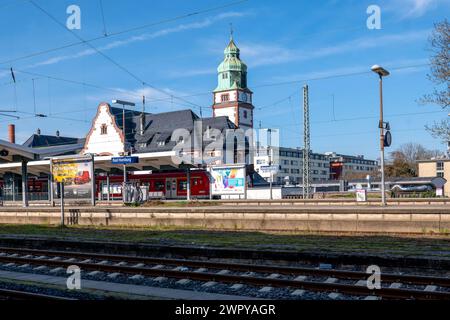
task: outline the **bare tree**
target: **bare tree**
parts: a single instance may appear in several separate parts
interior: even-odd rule
[[[445,109],[450,108],[450,55],[449,51],[450,45],[450,25],[446,18],[444,21],[435,24],[435,28],[429,40],[432,54],[430,61],[431,67],[431,72],[427,77],[436,85],[433,93],[424,96],[421,101],[422,103],[435,104]],[[427,130],[435,137],[441,139],[445,142],[450,141],[450,121],[447,119],[437,122],[430,126],[426,126]]]
[[[418,167],[417,160],[425,160],[442,155],[442,152],[438,150],[430,150],[426,148],[420,144],[414,143],[407,143],[402,145],[397,149],[391,152],[389,162],[386,168],[387,175],[393,177],[393,176],[400,177],[409,177],[416,176],[418,172]]]

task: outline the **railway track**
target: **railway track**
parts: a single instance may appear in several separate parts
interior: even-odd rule
[[[446,277],[422,276],[398,274],[382,274],[381,279],[384,285],[379,289],[368,290],[365,281],[369,275],[363,272],[306,268],[216,262],[207,261],[133,256],[45,250],[9,248],[0,248],[0,262],[11,264],[34,265],[66,268],[71,265],[78,265],[82,270],[97,271],[130,275],[138,275],[150,277],[164,277],[174,279],[186,279],[204,282],[214,282],[255,286],[298,289],[319,292],[335,292],[355,296],[374,296],[389,299],[446,300],[450,300],[450,279]]]

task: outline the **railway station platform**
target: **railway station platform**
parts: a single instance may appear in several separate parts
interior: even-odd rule
[[[409,205],[383,207],[377,206],[354,206],[348,205],[310,206],[261,206],[247,205],[243,211],[242,206],[228,205],[205,206],[197,207],[116,207],[112,206],[102,207],[83,207],[75,206],[66,208],[66,225],[93,226],[134,226],[169,227],[192,229],[246,231],[269,231],[294,233],[299,232],[323,232],[399,234],[450,234],[450,207],[437,204],[423,206]],[[7,224],[30,224],[57,225],[60,221],[60,213],[59,208],[47,207],[31,207],[27,208],[7,207],[0,207],[0,223]]]

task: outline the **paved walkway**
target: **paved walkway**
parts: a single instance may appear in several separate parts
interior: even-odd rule
[[[86,289],[103,291],[122,294],[130,294],[147,298],[186,300],[252,300],[251,298],[239,296],[202,292],[154,287],[126,284],[104,282],[102,281],[85,280],[81,279],[81,289]],[[57,285],[65,289],[67,279],[63,277],[58,277],[45,275],[26,273],[13,272],[0,270],[0,279],[4,279],[33,282],[43,284]]]

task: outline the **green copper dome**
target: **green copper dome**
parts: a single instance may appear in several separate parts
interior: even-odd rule
[[[225,58],[218,68],[218,87],[214,91],[214,92],[230,90],[231,89],[247,89],[247,67],[245,63],[240,60],[240,51],[234,41],[232,37],[230,41],[224,52]]]

